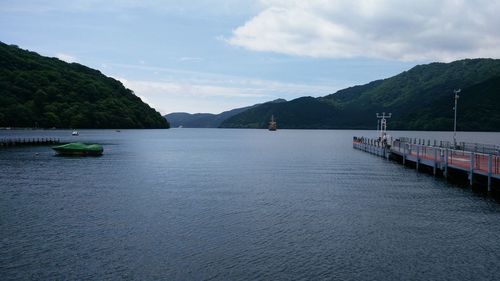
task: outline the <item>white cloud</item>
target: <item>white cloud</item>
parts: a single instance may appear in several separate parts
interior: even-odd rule
[[[165,82],[157,81],[133,80],[128,80],[121,78],[117,78],[128,88],[129,88],[145,102],[163,114],[178,111],[192,111],[193,108],[203,108],[203,111],[212,112],[218,112],[235,107],[251,104],[251,100],[257,98],[262,98],[264,95],[256,89],[251,89],[219,86],[203,84],[192,84],[180,81]],[[235,104],[235,100],[247,100],[246,103]],[[234,101],[228,105],[227,100]]]
[[[77,58],[71,55],[62,53],[58,53],[57,55],[56,53],[56,57],[61,60],[69,63],[77,62]]]
[[[337,58],[365,57],[411,61],[434,60],[447,61],[467,57],[500,57],[500,18],[497,13],[500,9],[500,1],[482,0],[469,1],[461,0],[451,0],[435,1],[431,0],[413,1],[387,0],[362,0],[358,1],[342,0],[331,1],[321,0],[262,0],[264,10],[244,24],[233,31],[232,37],[226,40],[231,44],[258,51],[267,51],[301,56]]]
[[[180,95],[193,98],[214,97],[259,97],[264,95],[257,89],[228,87],[209,85],[200,85],[178,82],[165,82],[149,81],[129,80],[121,79],[120,81],[126,86],[144,96],[161,95]]]
[[[163,114],[178,111],[185,111],[190,112],[195,108],[201,108],[205,112],[209,112],[216,113],[235,108],[273,100],[279,98],[292,99],[299,96],[310,95],[321,96],[332,92],[332,87],[305,84],[283,83],[282,82],[240,78],[229,76],[220,75],[215,80],[213,76],[201,78],[181,80],[163,81],[135,80],[130,80],[122,78],[116,78],[120,81],[128,88],[129,88],[145,102],[159,111]]]
[[[203,61],[203,58],[197,57],[183,57],[179,58],[179,61],[186,62],[199,62]]]
[[[186,1],[182,4],[177,0],[74,0],[70,1],[66,0],[2,0],[0,7],[0,12],[21,12],[38,13],[61,12],[84,12],[95,11],[97,6],[100,12],[117,13],[126,18],[128,16],[123,12],[135,11],[139,10],[144,11],[154,11],[158,13],[179,14],[183,15],[188,14],[195,14],[198,16],[210,14],[211,15],[247,15],[258,10],[260,5],[253,0],[208,0]]]

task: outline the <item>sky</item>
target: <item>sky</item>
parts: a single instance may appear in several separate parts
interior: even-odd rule
[[[429,0],[411,1],[389,0],[254,0],[201,0],[195,1],[161,0],[0,0],[0,41],[69,62],[76,62],[99,70],[104,74],[119,80],[143,100],[162,114],[174,112],[203,112],[214,113],[282,98],[289,100],[303,96],[319,97],[333,93],[341,89],[396,75],[416,65],[437,61],[448,62],[459,59],[485,57],[500,58],[500,0]]]

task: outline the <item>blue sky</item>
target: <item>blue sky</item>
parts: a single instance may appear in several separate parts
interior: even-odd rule
[[[145,101],[163,114],[174,112],[209,112],[213,113],[281,98],[289,100],[302,96],[324,96],[343,88],[393,76],[418,64],[477,57],[500,57],[500,16],[500,1],[461,1],[457,0],[427,1],[364,0],[356,1],[339,0],[335,1],[316,0],[302,1],[287,0],[233,1],[212,0],[190,1],[75,0],[71,1],[55,0],[1,0],[0,5],[0,41],[64,60],[80,63],[96,69],[121,81]]]

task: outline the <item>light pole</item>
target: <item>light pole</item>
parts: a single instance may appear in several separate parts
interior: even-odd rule
[[[454,148],[456,148],[456,132],[457,114],[457,102],[459,97],[458,93],[462,92],[461,91],[461,89],[457,89],[459,90],[454,90],[454,133],[453,138]]]
[[[376,117],[381,120],[377,122],[377,124],[380,129],[379,134],[380,132],[380,136],[378,136],[382,139],[386,134],[387,124],[386,118],[391,118],[392,114],[393,113],[389,113],[389,115],[385,115],[387,114],[384,112],[380,116],[379,113],[376,113]],[[380,127],[379,125],[380,122]]]
[[[379,134],[380,128],[380,121],[381,120],[377,119],[377,134]],[[378,113],[376,113],[377,115],[378,117]]]

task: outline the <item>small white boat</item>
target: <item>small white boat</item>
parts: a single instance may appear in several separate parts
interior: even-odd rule
[[[75,130],[72,132],[73,137],[74,136],[78,136],[79,134],[79,132]]]

